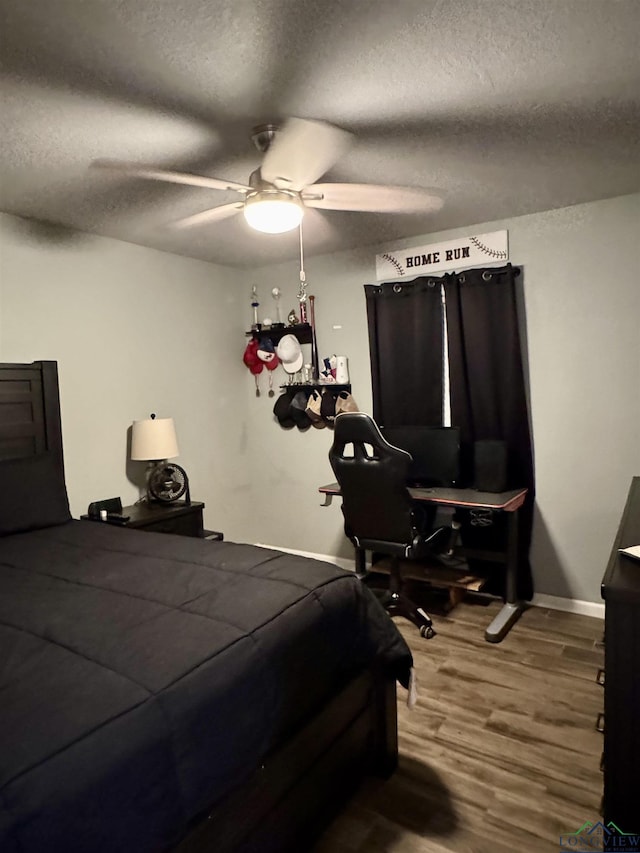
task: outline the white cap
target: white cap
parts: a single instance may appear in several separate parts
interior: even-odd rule
[[[291,374],[298,372],[302,368],[303,362],[303,355],[299,341],[294,335],[289,334],[282,337],[277,347],[276,351],[277,355],[280,360],[285,371]]]

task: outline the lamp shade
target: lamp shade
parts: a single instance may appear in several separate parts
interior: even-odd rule
[[[132,428],[131,449],[131,460],[162,460],[177,457],[179,453],[173,418],[157,418],[153,417],[146,420],[134,421]]]

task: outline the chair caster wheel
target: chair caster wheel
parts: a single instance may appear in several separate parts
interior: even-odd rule
[[[420,629],[420,634],[423,638],[430,639],[435,635],[435,631],[432,626],[422,626]]]

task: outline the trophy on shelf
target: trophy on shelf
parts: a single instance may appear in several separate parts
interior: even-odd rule
[[[280,328],[284,326],[281,315],[281,310],[279,301],[281,297],[281,292],[278,287],[274,287],[271,291],[272,297],[275,303],[275,321],[272,325],[276,328]]]
[[[258,320],[258,311],[259,303],[257,291],[257,286],[253,284],[251,294],[251,304],[253,311],[253,321],[251,327],[251,331],[260,331],[261,325]]]

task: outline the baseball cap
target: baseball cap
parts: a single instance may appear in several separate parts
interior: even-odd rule
[[[336,416],[341,413],[350,412],[358,412],[359,409],[352,395],[346,391],[342,391],[337,396],[335,404],[335,414]]]
[[[273,370],[278,366],[279,362],[272,340],[268,338],[262,338],[257,348],[256,354],[259,360],[264,363],[268,370]]]
[[[302,368],[303,362],[303,355],[299,341],[293,334],[283,335],[276,349],[276,353],[281,362],[283,367],[286,372],[292,374],[297,372]]]
[[[290,416],[293,420],[296,426],[300,429],[306,429],[312,424],[306,412],[307,400],[306,394],[302,391],[298,391],[291,400],[290,407]]]
[[[322,394],[315,388],[311,393],[308,400],[306,408],[306,413],[311,422],[312,426],[319,429],[325,427],[326,425],[322,418],[321,409]]]
[[[278,397],[273,408],[273,412],[281,427],[288,429],[292,428],[297,424],[291,416],[291,404],[292,396],[290,392],[286,391]]]
[[[335,419],[336,409],[335,410],[336,403],[334,394],[327,390],[322,394],[321,407],[321,415],[326,424],[332,425]]]
[[[262,372],[264,366],[262,361],[258,357],[257,351],[258,349],[258,344],[257,340],[253,339],[248,342],[243,355],[243,362],[250,370],[252,374],[256,375]]]

